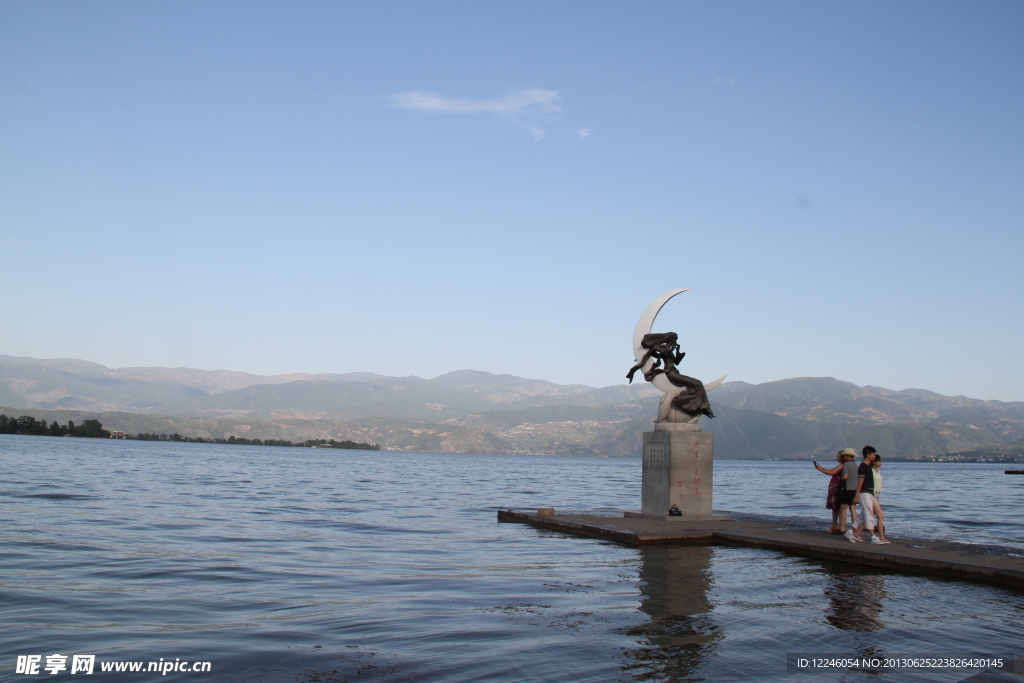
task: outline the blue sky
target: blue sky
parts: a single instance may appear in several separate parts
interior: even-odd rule
[[[687,374],[760,382],[796,376],[826,376],[896,389],[915,387],[982,398],[1024,400],[1022,247],[1024,243],[1024,5],[1019,2],[252,2],[0,2],[0,236],[2,240],[0,354],[83,358],[114,366],[154,365],[236,369],[259,373],[368,371],[428,377],[465,367],[593,386],[624,382],[633,325],[648,302],[666,289],[692,287],[665,308],[655,328],[680,332]]]

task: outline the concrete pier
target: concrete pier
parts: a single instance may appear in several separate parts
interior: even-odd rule
[[[1024,591],[1024,555],[1000,552],[986,546],[924,540],[890,539],[892,544],[851,543],[844,537],[817,530],[804,529],[781,518],[768,518],[733,513],[730,520],[694,521],[669,521],[636,517],[617,517],[583,514],[555,514],[540,516],[534,511],[499,510],[498,521],[523,523],[576,535],[601,538],[631,545],[696,543],[703,544],[730,544],[768,548],[806,557],[847,562],[907,572],[959,579],[988,582]]]

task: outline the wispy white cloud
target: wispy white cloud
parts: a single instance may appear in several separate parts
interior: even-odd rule
[[[560,95],[555,91],[540,89],[527,89],[512,92],[500,98],[484,99],[473,99],[446,97],[436,93],[413,91],[394,94],[389,97],[390,102],[395,106],[417,110],[464,114],[468,113],[489,112],[505,116],[512,116],[538,112],[549,114],[559,114],[562,109],[559,103]]]
[[[472,99],[443,96],[437,93],[414,91],[392,94],[385,99],[393,106],[419,111],[454,114],[489,113],[522,126],[529,130],[538,141],[544,137],[544,125],[555,119],[561,113],[560,96],[556,91],[541,89],[524,89],[511,92],[500,98],[482,99]]]
[[[591,135],[593,131],[589,128],[582,128],[577,131],[577,135],[580,140],[584,139]]]

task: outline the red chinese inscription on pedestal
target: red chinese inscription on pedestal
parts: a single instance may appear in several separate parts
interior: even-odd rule
[[[699,481],[700,483],[699,474],[699,442],[695,446],[694,456],[695,458],[694,483],[694,494],[699,496]]]

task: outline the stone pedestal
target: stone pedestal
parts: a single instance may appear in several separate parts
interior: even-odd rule
[[[728,520],[729,515],[713,515],[712,510],[713,466],[713,434],[701,432],[698,424],[682,423],[656,423],[655,431],[643,433],[642,503],[640,512],[624,512],[625,516],[676,521],[697,521]],[[682,516],[668,516],[668,510],[674,504],[682,512]]]

